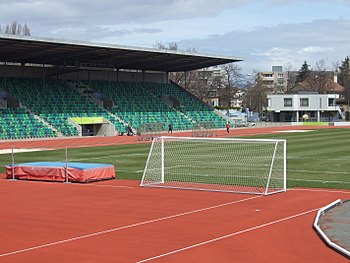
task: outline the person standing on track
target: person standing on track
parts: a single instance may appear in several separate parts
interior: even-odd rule
[[[131,125],[130,127],[130,123],[127,127],[127,136],[131,136],[135,135],[133,131]]]
[[[168,127],[168,133],[171,133],[172,135],[173,131],[173,125],[171,122]]]
[[[227,122],[226,127],[227,133],[230,133],[230,126],[231,128],[230,122]]]

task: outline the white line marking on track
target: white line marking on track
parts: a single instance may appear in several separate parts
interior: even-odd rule
[[[137,263],[141,263],[146,262],[163,257],[167,256],[187,250],[194,248],[211,243],[225,239],[242,234],[249,232],[266,227],[279,223],[292,219],[312,213],[320,209],[321,208],[316,208],[311,210],[300,213],[287,217],[283,218],[253,227],[249,228],[239,231],[222,236],[189,246],[176,250],[149,258],[139,261],[135,262]]]
[[[127,188],[132,189],[137,187],[130,186],[126,186],[120,185],[121,186],[115,185],[99,184],[90,184],[89,186],[104,187],[119,188]]]
[[[338,181],[332,180],[334,181],[328,180],[324,180],[308,179],[301,179],[291,178],[287,178],[288,181],[296,181],[309,182],[326,183],[335,183],[346,184],[350,184],[350,181]]]
[[[86,187],[91,186],[98,187],[102,187],[121,188],[127,188],[132,189],[137,188],[133,186],[119,185],[115,185],[101,184],[97,184],[93,182],[89,183],[69,183],[57,182],[51,181],[53,182],[43,181],[39,181],[21,180],[11,180],[13,181],[5,180],[4,181],[0,180],[0,184],[2,182],[7,182],[16,183],[20,182],[21,183],[30,183],[54,185],[63,185],[68,186],[66,185],[73,186],[81,186]]]
[[[82,161],[91,160],[95,160],[110,159],[112,157],[129,157],[142,156],[146,156],[145,154],[139,153],[134,153],[132,154],[124,154],[112,155],[104,156],[94,157],[78,158],[73,158],[69,160],[72,161]]]
[[[288,191],[302,191],[319,192],[335,193],[339,193],[350,194],[350,190],[346,191],[348,190],[336,190],[320,189],[316,189],[300,188],[291,188],[293,189],[288,189]]]
[[[39,249],[53,246],[61,244],[79,240],[97,236],[106,234],[127,229],[144,225],[154,223],[184,216],[201,212],[205,211],[235,204],[263,197],[264,196],[255,196],[251,197],[214,206],[203,208],[187,212],[177,214],[159,218],[141,222],[123,226],[92,233],[79,236],[58,241],[45,244],[27,248],[14,251],[6,253],[0,254],[0,257],[4,257],[25,252]]]

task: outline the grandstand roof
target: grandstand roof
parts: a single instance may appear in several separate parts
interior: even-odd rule
[[[125,69],[168,72],[187,71],[234,62],[242,61],[242,58],[211,55],[189,52],[163,50],[152,48],[135,47],[119,45],[57,39],[10,35],[0,34],[0,62],[28,63],[56,65],[76,66],[78,60],[80,66],[86,66],[106,68]]]

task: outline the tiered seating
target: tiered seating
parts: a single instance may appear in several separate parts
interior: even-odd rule
[[[100,92],[104,96],[110,99],[114,102],[115,106],[112,111],[126,122],[135,128],[139,128],[146,123],[167,123],[165,124],[173,123],[174,130],[184,130],[191,129],[193,123],[185,115],[171,107],[143,88],[140,84],[127,82],[90,82],[90,87]]]
[[[79,134],[76,128],[69,124],[67,120],[71,117],[104,117],[114,123],[118,123],[119,126],[125,126],[117,121],[117,119],[102,108],[94,104],[87,98],[81,95],[75,90],[67,86],[64,81],[56,80],[45,80],[44,87],[41,79],[12,79],[8,81],[7,91],[17,98],[35,113],[45,120],[58,130],[65,136],[75,136]]]
[[[175,98],[181,104],[177,109],[179,110],[196,122],[213,122],[213,128],[224,128],[226,120],[221,117],[214,112],[210,107],[199,100],[193,96],[189,94],[180,87],[173,84],[146,83],[144,87],[157,96],[171,96]]]
[[[54,137],[58,136],[53,130],[36,118],[33,114],[29,114],[25,109],[17,108],[8,108],[6,109],[0,109],[0,139],[22,139],[31,138]]]
[[[140,129],[145,123],[166,123],[165,130],[168,124],[172,123],[174,130],[189,130],[197,122],[212,122],[215,128],[224,127],[225,120],[216,114],[211,108],[192,96],[176,85],[170,84],[144,83],[93,81],[88,82],[87,87],[98,92],[103,96],[110,99],[114,105],[110,112],[95,104],[87,97],[81,94],[74,88],[61,80],[23,79],[8,78],[6,84],[0,83],[0,87],[16,98],[31,112],[39,116],[54,128],[65,136],[74,136],[78,135],[77,129],[68,123],[68,118],[75,117],[104,117],[113,123],[119,132],[126,132],[126,125],[130,124],[133,128]],[[2,125],[8,134],[3,133],[2,137],[16,138],[39,137],[49,137],[56,136],[55,132],[49,127],[24,110],[20,112],[8,112],[8,117],[2,119],[8,123]],[[15,128],[8,128],[11,123]]]

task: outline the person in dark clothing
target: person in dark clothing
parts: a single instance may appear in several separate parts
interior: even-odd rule
[[[168,133],[173,133],[173,125],[171,122],[169,125]]]
[[[127,130],[127,134],[128,136],[132,136],[135,135],[130,125],[128,125]]]

